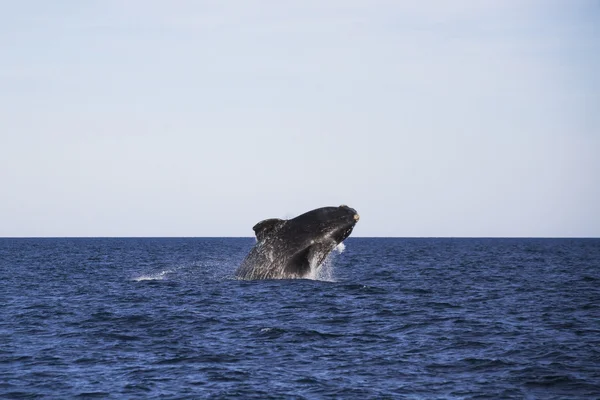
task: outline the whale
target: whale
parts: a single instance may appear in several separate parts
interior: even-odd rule
[[[238,279],[250,280],[267,279],[294,279],[305,278],[314,270],[318,269],[333,250],[349,236],[359,219],[359,215],[355,209],[345,205],[337,207],[331,206],[314,209],[291,219],[270,218],[258,222],[253,228],[256,238],[256,242],[237,270],[235,274]]]

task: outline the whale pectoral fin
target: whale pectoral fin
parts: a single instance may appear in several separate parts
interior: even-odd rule
[[[253,227],[257,240],[260,241],[264,239],[265,237],[277,227],[286,221],[276,218],[268,219],[259,222]]]
[[[302,277],[307,274],[310,270],[310,265],[312,254],[312,246],[310,246],[305,249],[295,254],[288,264],[286,268],[286,273],[291,275],[295,275],[298,277]]]

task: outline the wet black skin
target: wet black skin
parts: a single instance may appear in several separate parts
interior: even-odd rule
[[[284,279],[305,277],[311,270],[311,265],[320,266],[327,256],[335,247],[349,236],[358,220],[358,213],[353,208],[343,205],[338,207],[323,207],[305,213],[289,220],[269,219],[257,223],[253,228],[257,238],[257,242],[236,272],[237,277],[243,279]]]

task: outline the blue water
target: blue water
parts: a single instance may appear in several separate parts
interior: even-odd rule
[[[0,398],[214,398],[299,399],[444,398],[587,399],[600,397],[600,239],[347,239],[345,250],[328,261],[323,280],[238,281],[231,276],[254,242],[251,238],[145,239],[0,239]]]

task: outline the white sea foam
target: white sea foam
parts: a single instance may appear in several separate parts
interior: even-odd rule
[[[335,259],[338,254],[342,254],[346,249],[346,245],[343,242],[339,243],[327,257],[321,266],[316,265],[316,259],[311,260],[310,267],[310,272],[305,278],[319,281],[336,282],[334,274],[335,268]]]
[[[342,242],[337,245],[320,266],[316,265],[316,258],[311,261],[310,265],[311,271],[306,277],[307,279],[324,281],[335,282],[336,280],[334,275],[335,263],[336,256],[340,254],[345,250],[345,246]]]
[[[136,278],[133,278],[134,281],[140,281],[157,280],[161,280],[165,279],[166,275],[174,271],[172,270],[164,270],[160,272],[155,274],[143,275]]]
[[[171,280],[184,281],[191,280],[196,281],[204,279],[223,280],[231,278],[232,272],[237,266],[231,263],[213,259],[205,260],[193,261],[179,264],[171,265],[162,270],[155,271],[137,272],[141,275],[133,275],[132,280],[137,282],[144,281],[150,281]]]
[[[334,273],[334,261],[335,257],[332,252],[319,267],[316,266],[311,263],[311,271],[307,278],[309,279],[322,281],[335,282]]]

